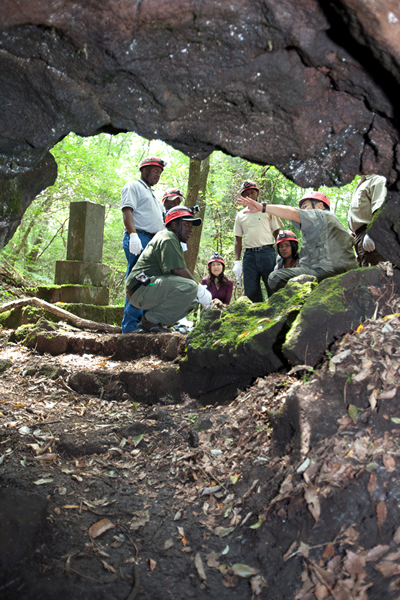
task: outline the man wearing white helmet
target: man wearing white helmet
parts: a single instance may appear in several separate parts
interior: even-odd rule
[[[157,199],[153,191],[153,186],[157,184],[165,167],[165,163],[163,159],[151,156],[142,160],[139,166],[141,176],[139,180],[127,183],[121,191],[121,206],[125,230],[123,241],[123,247],[127,260],[127,268],[126,277],[127,279],[133,267],[136,263],[142,251],[157,232],[164,229],[162,206]],[[122,322],[122,333],[141,331],[140,322],[144,312],[132,306],[126,299],[124,310],[124,314]]]

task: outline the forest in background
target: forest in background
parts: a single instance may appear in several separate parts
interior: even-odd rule
[[[21,223],[11,241],[0,253],[2,263],[15,271],[22,277],[41,285],[54,284],[55,261],[66,259],[70,202],[88,200],[104,205],[106,209],[103,254],[103,263],[110,267],[110,303],[123,305],[126,261],[122,248],[123,225],[120,204],[120,192],[125,183],[139,177],[138,165],[141,159],[150,154],[163,157],[168,163],[155,192],[159,200],[168,188],[177,187],[187,195],[190,163],[196,162],[159,140],[149,141],[133,133],[115,135],[101,134],[95,137],[83,138],[71,133],[51,150],[58,165],[57,182],[37,196],[25,213]],[[260,186],[262,199],[269,203],[296,206],[305,190],[287,179],[274,167],[257,165],[237,157],[228,156],[220,152],[214,152],[209,159],[209,167],[205,194],[200,194],[197,200],[205,213],[199,250],[194,270],[195,277],[199,280],[207,273],[207,262],[213,251],[219,251],[226,260],[228,277],[234,261],[234,245],[233,228],[236,212],[242,208],[236,204],[241,184],[246,179],[256,180]],[[318,188],[331,199],[331,208],[347,228],[348,207],[358,180],[357,176],[352,183],[340,188]],[[195,203],[191,194],[190,206]],[[284,227],[293,228],[289,222]]]

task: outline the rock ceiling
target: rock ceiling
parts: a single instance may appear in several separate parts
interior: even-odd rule
[[[78,2],[68,0],[3,0],[0,21],[0,248],[11,238],[25,209],[40,190],[53,183],[57,169],[48,150],[71,131],[83,136],[133,131],[147,138],[159,138],[195,158],[202,159],[215,149],[263,164],[272,164],[301,186],[340,185],[350,182],[356,173],[378,172],[386,176],[394,191],[400,178],[398,94],[400,79],[400,9],[397,1],[343,0],[335,2],[308,0],[112,0]]]

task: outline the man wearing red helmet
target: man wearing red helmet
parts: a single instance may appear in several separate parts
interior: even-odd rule
[[[195,217],[190,209],[184,206],[176,206],[169,210],[165,217],[165,224],[166,228],[155,235],[145,248],[131,272],[126,282],[127,297],[132,306],[138,309],[146,310],[146,314],[142,316],[141,325],[145,331],[153,333],[171,333],[166,327],[178,321],[187,315],[197,304],[196,299],[203,304],[209,304],[213,298],[204,286],[199,286],[196,281],[186,267],[181,243],[187,243],[192,234],[193,226],[200,226],[202,219]]]
[[[121,206],[125,230],[123,241],[123,247],[127,260],[127,267],[126,276],[127,279],[140,254],[155,234],[164,228],[162,208],[153,191],[153,186],[157,184],[166,165],[162,158],[150,156],[143,159],[139,165],[141,176],[139,180],[127,183],[121,191]],[[140,322],[143,315],[143,311],[133,307],[126,299],[122,324],[122,333],[140,331]]]
[[[165,192],[162,198],[164,218],[166,213],[172,208],[179,205],[184,199],[183,193],[177,188],[171,188]]]
[[[263,203],[261,213],[253,214],[245,210],[240,211],[236,216],[234,228],[235,244],[235,263],[232,269],[237,279],[240,279],[243,270],[244,294],[253,302],[263,302],[261,283],[262,278],[269,297],[273,293],[268,283],[268,277],[274,269],[276,256],[274,247],[275,239],[282,225],[280,219],[268,213],[264,208],[267,204]],[[241,196],[256,201],[260,190],[255,181],[244,181],[241,187]],[[243,257],[243,269],[240,260],[243,245],[245,249]]]
[[[319,192],[309,192],[302,197],[299,203],[299,208],[281,205],[267,205],[266,211],[280,218],[292,221],[293,226],[302,231],[303,237],[303,243],[300,255],[300,267],[276,270],[269,277],[269,285],[274,292],[285,286],[288,280],[303,274],[315,276],[319,282],[328,277],[342,273],[357,267],[351,237],[339,220],[330,210],[330,202],[327,196]],[[250,212],[260,212],[263,208],[261,204],[249,198],[241,198],[238,203],[247,206]]]

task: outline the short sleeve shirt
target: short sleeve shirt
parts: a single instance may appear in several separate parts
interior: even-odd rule
[[[150,233],[156,233],[164,228],[162,208],[161,204],[157,199],[151,187],[147,186],[145,182],[141,180],[137,180],[126,184],[123,188],[121,194],[121,210],[127,207],[132,208],[135,225],[137,229],[146,231]]]
[[[348,225],[350,230],[354,232],[361,227],[371,222],[374,212],[380,208],[384,202],[387,194],[386,183],[386,178],[379,175],[368,175],[363,183],[359,184],[352,196],[348,214]]]
[[[268,245],[272,245],[276,242],[273,233],[277,229],[282,229],[282,223],[279,218],[268,214],[259,212],[255,213],[245,213],[245,208],[236,215],[234,227],[233,235],[243,238],[243,244],[244,248],[253,248]]]
[[[171,230],[166,229],[156,234],[148,244],[141,254],[137,262],[131,272],[130,278],[142,272],[151,277],[156,277],[167,274],[172,270],[186,267],[183,251],[177,236]]]
[[[292,225],[297,229],[301,230],[305,238],[310,241],[319,235],[321,231],[324,224],[324,219],[327,212],[320,210],[316,209],[310,210],[305,210],[297,209],[302,223],[299,223],[292,221]]]

